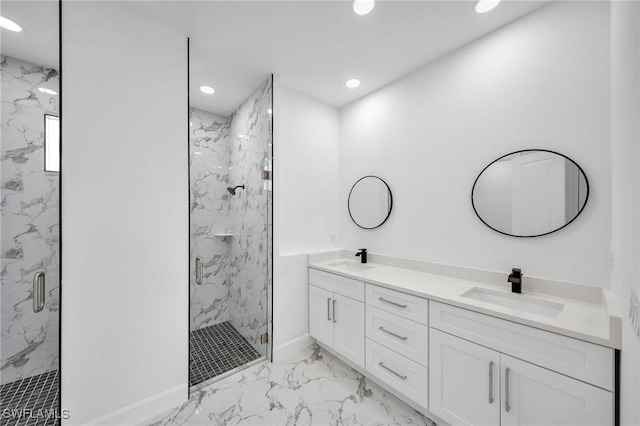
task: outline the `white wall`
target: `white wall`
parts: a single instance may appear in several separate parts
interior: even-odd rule
[[[72,416],[64,424],[132,424],[182,402],[187,398],[188,358],[188,179],[187,42],[185,37],[136,16],[111,2],[64,2],[62,12],[63,77],[62,238],[63,260],[62,307],[62,387],[61,404]]]
[[[276,74],[274,84],[274,287],[274,361],[309,344],[308,333],[307,252],[335,248],[338,228],[338,131],[338,113],[336,109],[299,94],[282,85]]]
[[[608,256],[610,236],[609,99],[609,11],[607,2],[557,2],[541,8],[386,87],[340,110],[340,212],[342,245],[350,248],[367,247],[372,252],[508,272],[511,267],[521,267],[526,275],[607,286],[609,281]],[[586,210],[575,222],[558,233],[531,239],[519,239],[498,234],[481,223],[474,213],[470,201],[472,185],[479,172],[489,163],[504,154],[524,148],[540,148],[554,150],[573,158],[585,170],[592,188]],[[387,181],[393,192],[394,206],[388,222],[374,231],[362,230],[351,223],[346,208],[349,189],[358,178],[369,174],[377,175]]]
[[[611,224],[612,233],[611,246],[614,256],[613,268],[611,276],[612,287],[618,299],[624,316],[622,324],[621,381],[621,425],[640,425],[640,342],[633,331],[628,316],[629,299],[632,294],[640,295],[640,246],[640,208],[639,203],[640,175],[638,171],[640,167],[640,28],[640,4],[636,2],[613,1],[611,5],[611,169],[612,173]]]

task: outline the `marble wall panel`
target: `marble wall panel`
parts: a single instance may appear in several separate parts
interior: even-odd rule
[[[191,310],[190,326],[192,330],[229,320],[230,293],[229,268],[229,245],[227,241],[214,235],[229,230],[229,195],[226,189],[229,184],[229,119],[193,107],[190,112],[190,153],[191,247],[190,288]],[[195,284],[195,257],[201,257],[203,264],[203,285]]]
[[[0,245],[1,259],[1,351],[0,382],[6,383],[57,368],[59,331],[58,317],[59,299],[59,173],[44,172],[44,113],[58,115],[58,96],[42,93],[38,88],[46,88],[59,92],[58,71],[0,55],[1,83],[1,113],[2,121],[0,149],[1,173],[0,202],[2,213]],[[45,309],[38,313],[33,312],[33,275],[40,271],[45,273],[46,286]]]

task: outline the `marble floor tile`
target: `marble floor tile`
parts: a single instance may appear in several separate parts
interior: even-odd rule
[[[416,411],[330,354],[314,345],[287,359],[274,363],[262,362],[193,393],[188,402],[142,424],[149,426],[184,425],[419,425],[436,426],[433,422]]]

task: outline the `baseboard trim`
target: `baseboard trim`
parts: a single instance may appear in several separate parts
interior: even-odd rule
[[[182,384],[119,409],[86,423],[88,425],[111,425],[138,424],[173,408],[185,402],[187,399],[188,392],[187,383]]]
[[[297,338],[291,340],[279,346],[274,348],[273,353],[273,362],[279,361],[288,357],[304,349],[314,343],[315,343],[315,339],[310,336],[308,333]]]

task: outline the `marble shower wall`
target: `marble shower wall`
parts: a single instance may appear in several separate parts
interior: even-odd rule
[[[190,144],[191,238],[190,281],[191,317],[190,330],[197,329],[229,320],[230,292],[229,267],[229,239],[216,238],[214,234],[225,232],[230,228],[229,215],[230,205],[229,200],[230,196],[227,190],[230,170],[229,119],[193,107],[190,111]],[[203,285],[195,285],[195,259],[199,256],[203,261]]]
[[[268,331],[268,293],[270,289],[272,242],[270,224],[270,216],[272,201],[272,192],[266,189],[262,174],[265,169],[271,169],[272,127],[272,78],[270,77],[232,114],[230,128],[231,150],[230,165],[230,182],[232,186],[244,184],[246,189],[231,199],[229,216],[233,221],[234,237],[231,242],[230,297],[230,321],[261,355],[266,355],[268,346],[260,343],[260,335]]]
[[[58,365],[59,300],[59,173],[44,171],[44,113],[58,114],[58,96],[47,95],[39,91],[41,87],[59,91],[59,76],[56,70],[29,63],[10,57],[0,56],[1,80],[1,117],[2,121],[0,150],[1,172],[1,187],[0,192],[2,216],[1,231],[1,321],[0,380],[2,384],[55,369]],[[44,271],[46,280],[45,308],[39,313],[33,312],[32,283],[34,273]]]

